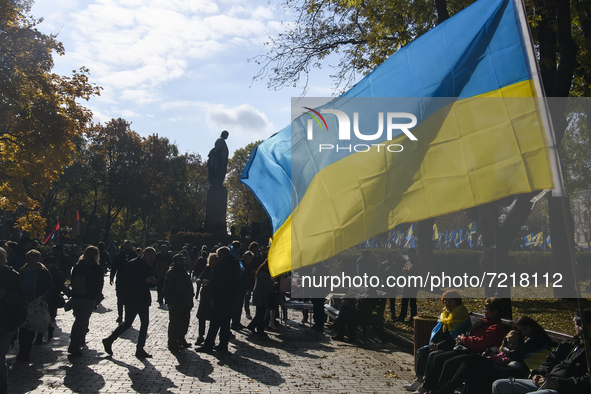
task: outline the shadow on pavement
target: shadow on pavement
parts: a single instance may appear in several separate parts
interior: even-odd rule
[[[60,369],[65,370],[63,385],[67,387],[75,393],[96,393],[105,386],[105,381],[102,375],[94,371],[89,365],[96,364],[102,360],[102,358],[98,357],[98,351],[89,349],[83,352],[83,356],[77,357],[67,357],[73,365],[65,365],[60,367]]]
[[[140,360],[145,367],[142,369],[118,360],[111,358],[107,358],[115,364],[128,369],[128,375],[131,381],[131,388],[138,393],[171,393],[168,389],[178,387],[170,379],[165,377],[147,360]]]
[[[202,382],[209,383],[215,383],[215,380],[210,376],[214,369],[210,361],[206,359],[200,358],[198,354],[188,350],[185,350],[175,355],[178,363],[175,368],[179,372],[186,376],[194,377]]]

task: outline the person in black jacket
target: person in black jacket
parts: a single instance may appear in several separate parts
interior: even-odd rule
[[[110,274],[110,284],[113,285],[114,280],[116,284],[116,290],[118,314],[116,322],[121,323],[123,319],[124,305],[124,299],[125,289],[124,280],[122,279],[124,270],[127,263],[131,260],[137,257],[137,255],[130,240],[125,240],[122,246],[122,250],[114,257]]]
[[[72,269],[71,280],[71,288],[70,292],[72,299],[70,302],[75,319],[71,330],[70,343],[68,350],[72,357],[76,357],[82,355],[80,350],[84,343],[89,324],[90,317],[96,305],[97,299],[101,296],[104,283],[104,274],[99,262],[100,256],[100,252],[98,248],[94,246],[88,246],[79,260]]]
[[[208,260],[207,265],[197,280],[196,284],[197,288],[197,296],[199,299],[199,303],[197,312],[198,324],[198,337],[195,343],[196,346],[203,344],[206,330],[206,322],[211,319],[212,306],[210,301],[211,291],[213,286],[210,283],[210,279],[218,265],[219,260],[216,253],[212,253],[208,255]]]
[[[169,270],[166,274],[164,281],[163,291],[169,310],[168,343],[168,347],[171,352],[175,353],[182,349],[190,346],[185,337],[188,331],[190,320],[190,314],[193,304],[194,288],[186,267],[185,257],[181,254],[177,254],[173,258],[174,265]]]
[[[103,340],[105,352],[112,356],[112,344],[117,338],[131,327],[134,320],[139,315],[141,323],[135,357],[142,358],[152,357],[144,349],[147,336],[149,321],[149,308],[151,304],[151,299],[150,288],[157,284],[152,263],[155,259],[156,253],[154,248],[150,247],[143,250],[143,255],[128,262],[125,267],[123,274],[123,278],[125,310],[125,321],[115,329],[111,335]]]
[[[587,394],[591,392],[590,378],[587,367],[587,362],[583,337],[583,331],[581,313],[577,311],[574,319],[577,335],[571,340],[563,342],[550,353],[540,367],[531,371],[530,379],[501,379],[493,382],[493,394],[523,394],[527,393],[546,394]],[[591,333],[591,311],[583,311],[587,327],[586,327],[588,338]]]
[[[222,247],[216,250],[219,258],[219,265],[210,279],[212,287],[211,300],[211,304],[213,308],[210,324],[205,343],[197,350],[207,352],[215,350],[224,352],[228,350],[228,344],[230,333],[230,322],[232,315],[234,303],[236,299],[235,294],[238,283],[240,271],[239,262],[232,256],[229,247]],[[219,344],[214,347],[214,343],[219,330]]]
[[[8,381],[7,377],[8,369],[6,362],[6,353],[7,353],[17,327],[23,323],[27,316],[27,309],[26,296],[21,276],[18,272],[6,265],[7,258],[6,251],[0,247],[0,358],[0,394],[7,394]]]

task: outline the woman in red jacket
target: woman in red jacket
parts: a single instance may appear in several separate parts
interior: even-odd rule
[[[500,346],[505,335],[505,330],[502,324],[500,316],[501,314],[502,300],[498,298],[486,298],[484,306],[484,313],[485,317],[479,322],[475,324],[467,334],[462,334],[456,337],[456,346],[453,350],[436,355],[433,359],[433,365],[426,375],[423,384],[412,394],[423,394],[430,390],[435,390],[438,386],[440,382],[444,383],[448,381],[453,377],[455,372],[465,358],[470,354],[478,352],[482,352],[488,348],[496,346]]]

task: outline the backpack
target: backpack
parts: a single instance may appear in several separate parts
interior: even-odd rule
[[[87,273],[83,273],[85,274],[79,274],[75,276],[72,280],[72,293],[75,295],[85,295],[87,291],[87,279],[86,277]]]

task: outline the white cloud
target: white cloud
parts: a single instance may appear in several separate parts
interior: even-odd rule
[[[130,100],[138,103],[139,104],[148,104],[153,102],[158,101],[157,96],[152,92],[145,89],[127,89],[122,92],[121,97],[123,99]]]
[[[273,17],[273,12],[271,9],[264,7],[259,6],[253,11],[251,16],[256,19],[272,19]]]
[[[266,49],[261,45],[270,35],[274,35],[280,28],[279,22],[273,20],[276,7],[260,1],[217,0],[89,0],[67,7],[68,13],[60,15],[52,11],[52,19],[48,25],[54,33],[56,28],[63,30],[60,35],[68,38],[65,63],[73,65],[83,65],[91,69],[91,81],[105,88],[99,103],[119,104],[119,110],[166,100],[162,95],[162,88],[169,82],[182,79],[196,81],[194,75],[200,73],[200,69],[208,64],[225,61],[220,58],[244,53],[243,59],[236,59],[236,63],[244,63],[254,53],[262,53]],[[212,73],[207,73],[207,78],[199,80],[209,83]],[[48,12],[48,8],[39,9]],[[246,54],[249,47],[251,52]]]
[[[228,14],[211,1],[177,0],[173,1],[155,0],[148,1],[138,0],[101,0],[72,15],[67,28],[73,31],[74,47],[68,50],[68,55],[91,68],[99,81],[124,89],[132,87],[149,80],[155,85],[182,76],[190,59],[210,59],[233,48],[242,48],[254,38],[263,40],[272,29],[260,20],[272,18],[273,12],[270,8],[233,6]]]
[[[267,138],[279,129],[273,125],[283,126],[289,122],[289,101],[291,88],[276,92],[267,91],[264,81],[251,86],[251,78],[258,70],[255,64],[246,60],[269,50],[262,43],[284,30],[290,19],[289,10],[279,9],[265,0],[57,0],[53,2],[38,0],[40,5],[33,15],[47,18],[39,27],[46,33],[60,33],[58,39],[64,43],[67,55],[55,58],[57,73],[66,74],[82,66],[89,67],[91,81],[104,88],[100,95],[83,104],[94,112],[94,122],[106,122],[113,118],[124,117],[133,122],[133,127],[141,136],[158,132],[201,154],[208,151],[208,141],[214,142],[223,128],[230,131],[229,147],[238,148],[258,139]]]
[[[128,120],[131,118],[137,118],[142,116],[134,111],[128,110],[127,109],[125,110],[120,111],[120,117],[121,117]]]
[[[268,120],[265,114],[248,104],[243,104],[236,107],[228,107],[222,104],[210,107],[207,111],[206,116],[206,120],[211,129],[228,129],[231,133],[235,132],[239,134],[247,134],[254,138],[262,138],[268,135],[274,128],[273,124]]]

